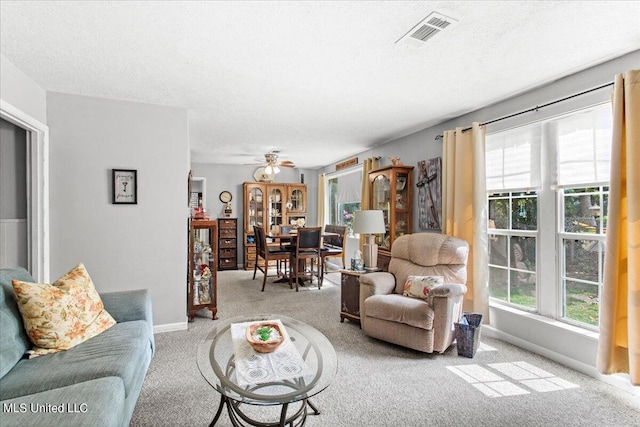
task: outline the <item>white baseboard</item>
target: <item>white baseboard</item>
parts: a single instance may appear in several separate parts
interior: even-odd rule
[[[543,356],[567,367],[590,376],[594,378],[616,387],[635,396],[640,396],[640,386],[635,386],[631,385],[628,375],[621,374],[609,375],[604,375],[599,372],[596,367],[589,365],[553,351],[496,329],[488,325],[482,325],[482,334],[494,338],[507,342],[521,348]]]
[[[185,322],[176,323],[159,325],[154,325],[153,329],[154,333],[154,334],[168,332],[184,330],[188,329],[187,321],[185,319]]]

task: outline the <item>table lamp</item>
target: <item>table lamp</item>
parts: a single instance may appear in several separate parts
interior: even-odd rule
[[[386,232],[383,211],[379,210],[363,210],[355,212],[355,216],[353,228],[355,233],[367,235],[363,248],[363,257],[366,270],[377,270],[377,264],[378,246],[375,242],[375,234],[381,234]]]

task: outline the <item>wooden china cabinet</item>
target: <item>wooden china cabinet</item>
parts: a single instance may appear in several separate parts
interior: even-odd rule
[[[243,187],[243,222],[244,268],[248,270],[254,268],[256,256],[255,239],[253,225],[263,226],[266,232],[278,230],[280,226],[292,224],[292,222],[302,219],[306,221],[306,212],[307,190],[305,184],[287,183],[274,183],[244,182]]]
[[[213,220],[201,220],[189,219],[189,264],[187,297],[188,319],[191,323],[199,310],[206,309],[211,310],[213,320],[217,319],[217,262],[216,258],[218,254],[217,247],[218,242],[217,229],[217,222]]]
[[[391,255],[391,246],[398,237],[412,232],[413,189],[413,167],[404,165],[390,165],[369,172],[368,176],[371,192],[371,209],[382,210],[385,222],[385,234],[377,236],[378,252],[378,267],[387,272]]]

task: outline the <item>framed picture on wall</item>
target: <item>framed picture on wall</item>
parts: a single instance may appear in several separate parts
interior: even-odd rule
[[[137,204],[137,170],[119,169],[112,169],[112,181],[113,185],[112,190],[112,204]]]

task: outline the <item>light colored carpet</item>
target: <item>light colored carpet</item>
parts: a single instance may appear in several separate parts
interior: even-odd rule
[[[339,322],[340,290],[338,273],[330,273],[322,289],[306,286],[297,293],[285,284],[273,284],[269,277],[265,293],[260,292],[262,277],[259,272],[255,281],[251,280],[252,272],[228,271],[219,273],[219,318],[227,318],[247,314],[276,313],[302,320],[324,333],[334,346],[338,356],[338,374],[332,385],[313,399],[322,414],[307,418],[307,426],[553,426],[640,426],[640,403],[637,398],[614,387],[498,340],[482,337],[482,347],[473,359],[457,356],[455,345],[442,355],[427,355],[367,337],[355,323]],[[219,404],[219,396],[200,375],[196,362],[196,346],[208,333],[214,321],[203,317],[190,324],[188,330],[156,334],[157,352],[153,359],[132,419],[131,426],[208,426]],[[225,427],[232,424],[224,412],[217,425]]]

